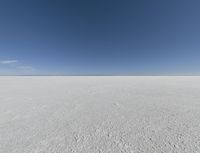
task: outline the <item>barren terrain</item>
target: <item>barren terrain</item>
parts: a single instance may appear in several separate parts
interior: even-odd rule
[[[97,77],[93,76],[87,77],[78,76],[62,77],[39,77],[0,77],[0,153],[200,153],[200,77],[159,77],[155,76],[149,77],[123,77],[105,76]]]

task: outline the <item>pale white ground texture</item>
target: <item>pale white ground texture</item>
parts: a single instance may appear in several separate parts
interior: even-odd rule
[[[200,77],[139,77],[107,77],[103,76],[99,77],[55,77],[0,77],[0,153],[200,153]]]

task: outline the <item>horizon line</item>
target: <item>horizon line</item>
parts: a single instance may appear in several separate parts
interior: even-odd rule
[[[110,75],[104,74],[106,75],[102,74],[88,74],[82,75],[84,74],[77,75],[71,74],[73,75],[57,75],[49,74],[51,75],[47,74],[49,75],[46,74],[42,75],[36,74],[38,75],[34,75],[30,74],[32,75],[0,75],[0,77],[5,77],[3,76],[7,77],[6,76],[10,77],[14,76],[12,77],[17,76],[49,76],[49,77],[53,76],[51,77],[56,76],[63,76],[63,77],[67,76],[65,77],[70,76],[75,76],[73,77],[80,76],[117,76],[115,77],[120,76],[134,76],[132,77],[137,76],[142,76],[140,77],[145,76],[200,76],[200,75],[189,75],[191,74],[185,75]]]

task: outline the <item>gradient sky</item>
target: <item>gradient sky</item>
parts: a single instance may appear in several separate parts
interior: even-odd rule
[[[86,75],[91,74],[112,75],[200,75],[200,0],[0,0],[0,75],[7,75],[15,74],[20,75],[28,74],[49,75]]]

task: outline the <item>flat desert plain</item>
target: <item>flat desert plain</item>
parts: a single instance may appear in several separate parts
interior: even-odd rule
[[[200,77],[184,76],[133,76],[126,77],[124,76],[79,76],[75,77],[71,76],[64,77],[60,76],[42,77],[37,76],[33,77],[0,77],[0,153],[200,153]]]

